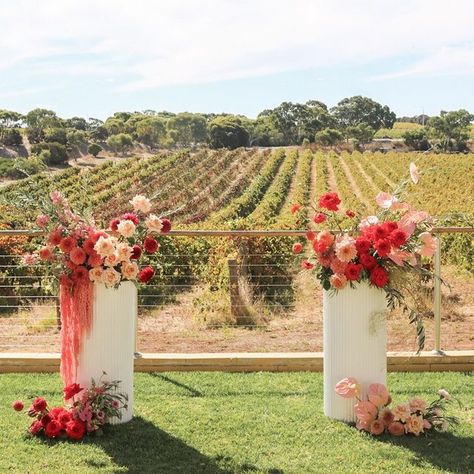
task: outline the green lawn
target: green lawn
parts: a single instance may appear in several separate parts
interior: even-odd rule
[[[454,412],[463,421],[453,432],[418,438],[372,438],[342,423],[329,420],[322,414],[322,375],[311,373],[278,374],[264,373],[241,374],[213,373],[136,374],[136,418],[128,424],[110,428],[103,437],[90,438],[80,443],[34,439],[25,435],[28,418],[12,411],[10,405],[16,398],[25,399],[30,395],[41,395],[55,403],[60,403],[60,376],[39,374],[17,375],[0,375],[0,472],[19,473],[123,472],[140,473],[264,473],[268,474],[291,473],[423,473],[442,472],[465,473],[474,472],[474,374],[443,373],[419,374],[389,374],[389,385],[396,402],[404,402],[413,394],[433,399],[438,388],[445,388],[461,400],[463,407]]]

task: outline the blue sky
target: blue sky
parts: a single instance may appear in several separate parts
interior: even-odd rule
[[[474,1],[403,0],[394,1],[332,0],[115,0],[18,0],[1,3],[0,28],[0,107],[25,112],[36,107],[53,108],[63,117],[78,116],[104,118],[118,110],[156,110],[242,113],[252,117],[265,108],[271,108],[286,100],[301,102],[316,98],[332,106],[345,97],[362,94],[388,105],[399,115],[432,114],[463,107],[474,113]]]

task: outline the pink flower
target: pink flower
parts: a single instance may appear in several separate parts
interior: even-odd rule
[[[112,287],[116,285],[120,282],[121,276],[114,268],[110,267],[105,270],[104,271],[102,275],[102,282],[108,287]]]
[[[130,202],[132,204],[134,211],[140,211],[145,214],[147,214],[151,209],[151,202],[144,196],[140,195],[136,195]]]
[[[360,385],[356,379],[351,377],[343,379],[336,384],[335,391],[337,394],[344,398],[354,398],[360,394]]]
[[[379,207],[386,209],[390,209],[393,205],[394,204],[398,202],[397,198],[389,194],[384,192],[380,192],[377,196],[376,198],[376,202]]]
[[[416,224],[426,221],[430,220],[430,215],[423,211],[419,211],[411,210],[402,216],[398,224],[399,229],[403,230],[407,235],[408,239],[413,233],[416,227]]]
[[[392,412],[389,408],[383,408],[379,413],[379,419],[382,420],[385,425],[385,426],[389,426],[394,420],[394,416]]]
[[[380,420],[377,419],[377,420],[372,421],[372,422],[370,426],[370,432],[371,434],[376,436],[380,435],[385,431],[385,427],[384,423]]]
[[[378,224],[379,220],[377,217],[372,215],[362,219],[359,225],[359,229],[362,230],[368,227]]]
[[[360,401],[354,405],[354,410],[357,418],[363,422],[367,422],[370,423],[374,420],[377,415],[378,410],[376,406],[369,401]]]
[[[136,262],[123,262],[121,266],[121,271],[124,278],[130,280],[135,280],[138,274],[139,270],[138,266]]]
[[[45,215],[39,215],[36,220],[36,224],[41,228],[45,228],[48,223],[50,219],[49,216]]]
[[[150,232],[154,232],[161,233],[161,232],[163,228],[163,223],[161,219],[157,216],[153,214],[150,214],[147,218],[145,222],[145,224],[147,228]]]
[[[117,230],[123,237],[128,238],[132,237],[135,232],[136,228],[135,224],[130,220],[126,219],[128,220],[121,220],[117,227]]]
[[[405,431],[404,426],[403,424],[397,421],[394,422],[393,422],[388,426],[388,430],[391,435],[396,436],[400,436],[404,435]]]
[[[86,406],[79,414],[79,419],[82,421],[86,422],[90,422],[92,419],[92,411],[90,407],[88,406]]]
[[[330,266],[331,270],[335,273],[344,274],[345,271],[347,266],[347,263],[340,260],[336,257],[334,257],[331,261]]]
[[[88,259],[88,264],[92,267],[97,267],[101,265],[102,265],[103,261],[102,257],[94,251],[91,253]]]
[[[338,238],[336,242],[336,255],[338,259],[344,262],[349,262],[357,256],[357,252],[355,244],[355,240],[351,237],[347,236],[341,237],[343,238]]]
[[[336,273],[336,274],[331,275],[329,279],[332,286],[336,289],[340,290],[344,288],[347,284],[347,279],[345,275]]]
[[[389,393],[386,387],[382,384],[377,383],[369,384],[368,391],[368,400],[377,407],[381,407],[387,405],[389,398]]]
[[[446,400],[451,400],[452,397],[451,396],[448,391],[446,391],[445,389],[441,389],[437,391],[440,397],[445,399]]]
[[[101,266],[96,266],[89,270],[89,277],[91,281],[96,282],[101,282],[104,270],[103,269]]]
[[[21,259],[23,264],[27,266],[34,265],[36,264],[38,260],[36,255],[32,254],[24,254]]]
[[[437,247],[437,242],[435,238],[428,232],[424,232],[419,235],[419,237],[422,243],[421,247],[416,250],[421,256],[432,257],[436,251]]]
[[[359,419],[356,423],[356,428],[361,431],[370,431],[370,428],[371,422],[364,422],[360,420]]]
[[[60,192],[58,191],[52,191],[50,194],[50,198],[53,204],[60,204],[64,202],[64,198]]]
[[[424,419],[423,420],[423,429],[426,430],[424,429],[428,430],[432,428],[432,426],[430,422],[428,420]]]
[[[71,251],[70,256],[70,260],[76,265],[81,265],[85,262],[86,258],[86,254],[82,248],[76,247]]]
[[[101,257],[105,257],[114,253],[115,249],[115,244],[116,240],[110,237],[100,236],[95,244],[94,249]],[[130,222],[129,220],[124,222]]]
[[[52,257],[52,252],[50,247],[44,246],[46,247],[42,247],[39,251],[39,256],[41,260],[46,261],[50,260]]]
[[[416,165],[414,164],[416,163],[411,162],[409,167],[410,175],[411,178],[414,184],[416,184],[418,183],[420,178],[420,174]]]
[[[334,235],[327,230],[323,230],[317,234],[317,241],[322,242],[328,247],[334,242]]]
[[[414,254],[407,251],[393,248],[388,256],[393,262],[399,266],[403,266],[405,262],[409,262],[413,267],[417,264],[416,257]]]

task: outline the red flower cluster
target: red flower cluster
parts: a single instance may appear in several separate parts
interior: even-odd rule
[[[139,281],[143,283],[147,283],[153,278],[155,271],[154,273],[154,269],[148,266],[146,267],[145,267],[139,272],[138,277]]]
[[[338,211],[339,207],[338,207],[341,202],[341,201],[337,193],[327,193],[320,197],[319,202],[319,207],[327,209],[331,211]]]

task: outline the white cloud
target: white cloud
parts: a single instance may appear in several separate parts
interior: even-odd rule
[[[0,69],[4,78],[14,74],[16,69],[34,63],[31,67],[32,81],[35,75],[62,75],[66,77],[85,75],[100,78],[115,78],[118,90],[136,90],[171,85],[204,83],[222,80],[252,77],[293,70],[357,64],[407,55],[423,58],[414,66],[392,74],[378,77],[383,79],[418,74],[442,74],[449,70],[462,74],[473,74],[473,48],[465,45],[474,44],[474,30],[472,26],[474,2],[467,0],[407,0],[393,2],[350,0],[201,0],[159,0],[67,0],[21,0],[13,2],[3,2],[0,20]]]

